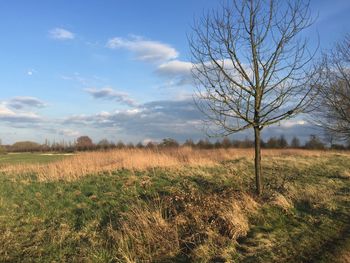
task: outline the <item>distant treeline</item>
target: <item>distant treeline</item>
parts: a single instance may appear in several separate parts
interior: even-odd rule
[[[104,139],[95,144],[88,136],[82,136],[73,142],[68,142],[64,141],[51,143],[47,140],[43,145],[32,141],[25,141],[17,142],[12,145],[0,145],[0,153],[13,152],[70,152],[81,151],[102,150],[131,148],[147,148],[151,149],[156,148],[172,148],[184,146],[200,149],[236,148],[254,148],[254,141],[247,138],[243,140],[233,140],[226,137],[220,140],[213,142],[208,139],[203,139],[196,141],[189,139],[182,144],[173,139],[169,138],[164,139],[160,142],[152,142],[142,143],[140,142],[136,144],[130,143],[125,143],[121,141],[115,143],[115,142]],[[347,147],[341,144],[332,144],[327,148],[326,145],[321,139],[314,135],[311,135],[309,139],[302,145],[298,137],[294,137],[289,143],[283,135],[279,137],[271,137],[266,141],[262,140],[260,145],[264,148],[273,149],[294,148],[305,149],[314,149],[321,150],[326,148],[330,149],[343,150],[350,149],[350,146]]]

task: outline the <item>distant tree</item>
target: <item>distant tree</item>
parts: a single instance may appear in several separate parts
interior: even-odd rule
[[[270,137],[267,142],[266,144],[266,148],[270,148],[272,149],[279,148],[279,140],[275,137]]]
[[[7,152],[5,147],[3,147],[1,138],[0,140],[0,154],[5,154]]]
[[[63,143],[56,142],[53,142],[51,146],[51,150],[56,152],[63,151],[61,150],[65,147],[61,144]]]
[[[130,149],[131,149],[135,148],[134,144],[131,142],[129,142],[126,147]]]
[[[75,146],[75,142],[73,143],[70,141],[69,141],[65,150],[65,152],[69,153],[73,153],[76,149]]]
[[[336,138],[334,134],[325,130],[324,133],[323,137],[324,141],[328,144],[326,145],[329,145],[331,149],[331,147],[334,143],[336,140]]]
[[[29,141],[20,141],[15,143],[11,146],[11,150],[15,152],[27,152],[40,151],[41,147],[41,145],[35,142]]]
[[[283,134],[278,138],[274,137],[270,137],[266,143],[265,146],[267,148],[277,149],[280,148],[286,148],[288,147],[288,143]]]
[[[291,141],[290,147],[293,148],[300,148],[301,144],[300,146],[300,139],[299,141],[298,137],[294,136]]]
[[[288,143],[284,136],[285,135],[281,135],[279,139],[278,140],[278,148],[283,148],[281,149],[286,148],[288,147]]]
[[[43,143],[41,146],[41,150],[44,152],[50,151],[51,150],[51,146],[48,140],[49,139],[45,139],[44,145]]]
[[[99,147],[97,148],[103,149],[105,150],[110,148],[111,144],[110,143],[107,139],[103,139],[99,141],[97,145]]]
[[[196,147],[200,149],[209,149],[213,147],[213,146],[209,140],[207,139],[201,139],[196,143]]]
[[[333,144],[335,143],[331,144],[330,149],[335,150],[346,150],[346,146],[342,144]]]
[[[233,147],[236,148],[241,148],[241,141],[236,139],[231,141]]]
[[[214,148],[218,149],[222,148],[222,144],[220,140],[216,140],[213,146],[214,146]]]
[[[0,155],[8,153],[7,152],[7,151],[5,147],[1,146],[0,147]]]
[[[126,146],[120,139],[115,146],[117,149],[122,149],[126,147]]]
[[[146,148],[153,149],[157,147],[158,146],[156,142],[150,141],[146,144]]]
[[[222,147],[226,149],[230,148],[232,145],[231,141],[228,137],[224,137],[221,142]]]
[[[86,136],[79,136],[81,137],[77,138],[76,144],[76,148],[79,150],[91,150],[94,146],[93,142],[90,137]]]
[[[310,136],[309,140],[305,143],[305,148],[308,149],[313,149],[317,150],[315,149],[321,150],[325,148],[325,146],[321,140],[315,135],[310,135]]]
[[[192,149],[195,145],[195,144],[192,139],[187,139],[183,145],[184,146],[192,147]]]
[[[144,146],[142,142],[138,142],[135,147],[140,149],[144,148]]]
[[[179,143],[174,139],[170,138],[167,138],[163,139],[161,143],[158,145],[161,147],[172,147],[170,148],[178,147],[179,145]]]
[[[238,148],[250,148],[254,147],[254,141],[253,141],[247,137],[245,137],[245,139],[243,141],[237,140],[232,141],[232,143],[233,147]]]

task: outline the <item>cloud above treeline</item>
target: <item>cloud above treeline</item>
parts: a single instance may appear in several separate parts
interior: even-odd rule
[[[43,120],[40,116],[33,112],[27,111],[29,112],[20,111],[16,111],[9,109],[6,105],[2,104],[0,104],[0,121],[11,123],[26,123],[39,122]]]
[[[65,125],[81,126],[92,126],[96,128],[114,128],[124,134],[126,133],[135,137],[139,137],[140,140],[147,137],[156,138],[173,137],[179,139],[189,138],[194,136],[198,137],[201,132],[200,129],[200,113],[189,100],[184,100],[182,101],[156,101],[143,104],[136,108],[112,112],[102,112],[92,115],[77,115],[66,118],[64,122]]]
[[[48,118],[32,112],[20,110],[13,110],[6,106],[4,103],[0,104],[0,121],[7,124],[10,127],[18,129],[31,129],[37,133],[43,133],[50,138],[60,136],[69,140],[74,139],[81,135],[90,135],[93,139],[108,138],[123,138],[126,140],[137,140],[141,141],[147,138],[151,138],[155,140],[159,140],[163,138],[170,137],[180,141],[190,138],[195,140],[205,137],[203,122],[203,115],[197,108],[192,99],[183,99],[181,100],[162,100],[149,102],[118,111],[104,111],[93,114],[84,114],[68,116],[57,119]],[[264,138],[275,136],[285,135],[287,139],[291,139],[295,135],[299,136],[301,140],[306,140],[310,134],[318,134],[312,125],[301,119],[292,119],[275,126],[264,129],[263,134]],[[234,135],[234,138],[243,139],[247,136],[251,138],[250,130]],[[110,95],[108,91],[105,96],[103,92],[98,95],[94,94],[99,98]]]
[[[90,115],[76,115],[68,117],[63,121],[64,125],[75,127],[93,127],[100,130],[107,129],[114,129],[119,134],[124,134],[140,140],[147,138],[161,139],[167,137],[171,137],[181,141],[190,138],[197,139],[205,137],[203,121],[204,116],[197,108],[192,99],[186,99],[182,100],[166,100],[149,102],[132,109],[128,109],[111,112],[102,112]],[[289,120],[268,128],[264,130],[263,136],[268,137],[284,135],[289,139],[296,135],[305,140],[310,134],[317,133],[308,122],[301,120]],[[236,137],[242,139],[246,137],[251,137],[252,133],[248,130],[238,134]]]
[[[38,123],[44,120],[43,118],[35,112],[33,110],[45,107],[47,104],[43,101],[35,97],[23,96],[19,96],[6,100],[0,101],[0,121],[8,123],[14,125],[14,124],[18,125],[32,123]]]

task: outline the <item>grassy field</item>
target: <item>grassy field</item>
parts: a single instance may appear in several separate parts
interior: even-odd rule
[[[42,163],[47,163],[63,159],[63,158],[67,156],[63,154],[52,154],[32,153],[11,153],[7,154],[0,154],[0,165],[16,164],[20,164],[27,163],[25,164]]]
[[[285,150],[267,151],[263,153],[263,163],[265,182],[265,194],[258,199],[254,194],[253,171],[253,152],[249,150],[225,150],[197,151],[188,149],[157,152],[144,150],[128,150],[108,152],[84,153],[53,162],[16,164],[11,161],[0,168],[0,262],[350,262],[350,155],[345,153]]]

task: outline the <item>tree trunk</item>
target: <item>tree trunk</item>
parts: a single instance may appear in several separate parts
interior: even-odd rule
[[[257,195],[261,195],[262,193],[262,187],[261,168],[261,144],[260,135],[261,129],[260,131],[259,127],[254,127],[255,139],[255,173],[256,187],[256,191]]]

